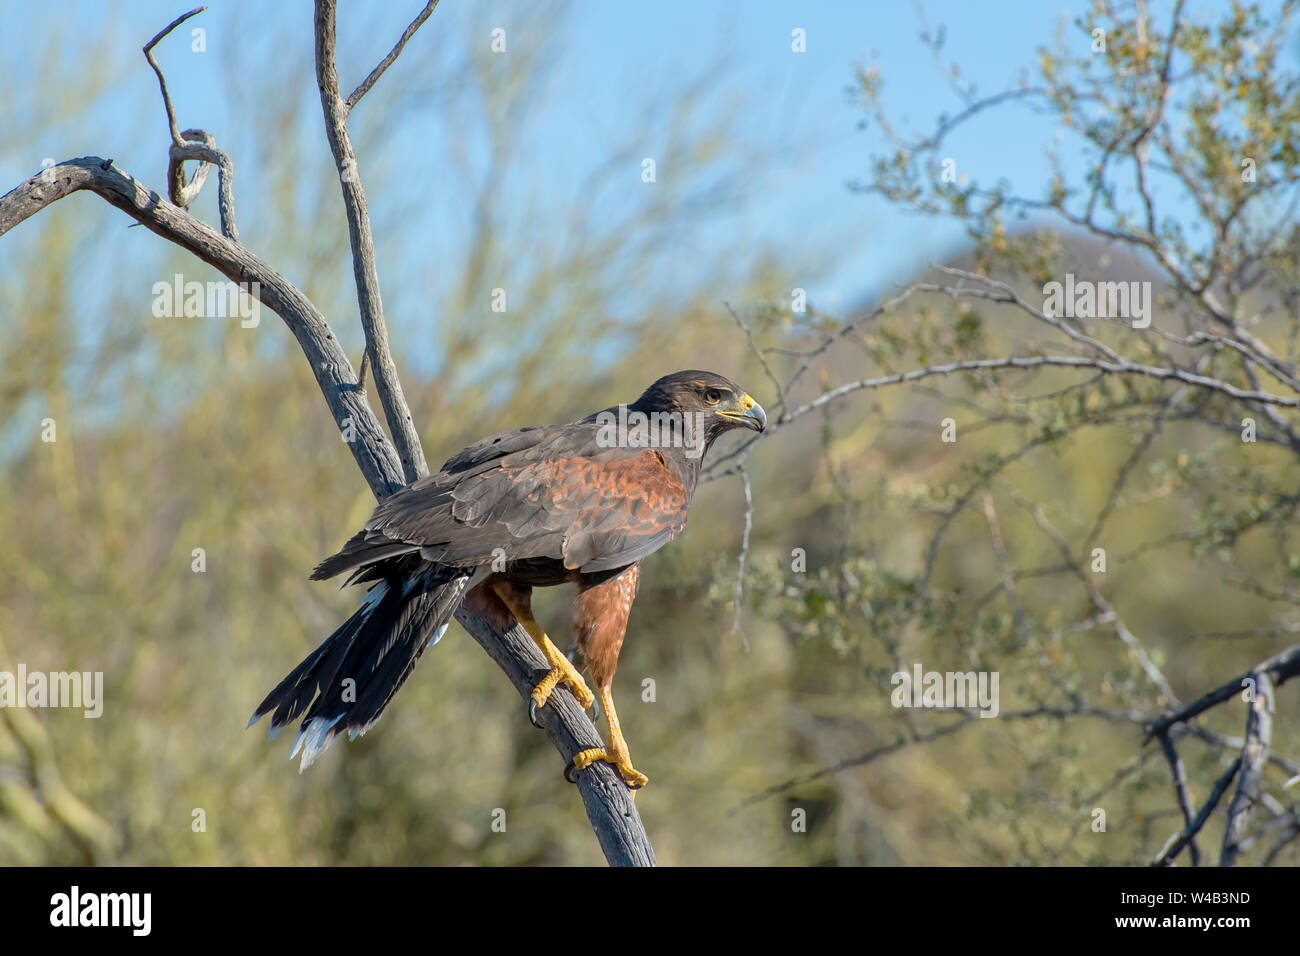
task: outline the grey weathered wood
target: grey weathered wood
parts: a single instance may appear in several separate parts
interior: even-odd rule
[[[1241,757],[1241,767],[1235,794],[1229,807],[1220,860],[1220,866],[1233,866],[1239,857],[1252,810],[1259,798],[1263,772],[1269,752],[1271,741],[1274,689],[1267,670],[1259,670],[1252,674],[1254,689],[1249,705],[1245,737]]]
[[[360,470],[378,500],[406,484],[398,457],[365,399],[349,361],[322,314],[304,294],[242,244],[234,242],[99,157],[81,157],[45,169],[0,198],[0,236],[61,198],[82,190],[95,193],[161,237],[185,249],[235,282],[257,283],[256,297],[284,320],[305,354],[336,423],[352,422],[356,437],[349,445]],[[599,762],[579,774],[578,789],[603,852],[612,865],[637,866],[654,865],[654,853],[630,794],[611,766]],[[545,662],[526,632],[520,626],[501,626],[463,606],[455,617],[508,675],[525,700]],[[578,750],[599,745],[597,730],[566,689],[559,689],[537,716],[566,763]]]
[[[599,760],[577,775],[577,786],[589,819],[606,858],[613,866],[655,866],[656,859],[636,808],[632,793],[611,765]],[[523,698],[528,701],[532,690],[550,668],[540,652],[523,628],[516,626],[504,632],[493,625],[489,617],[462,605],[455,618],[505,672]],[[538,722],[567,763],[578,751],[603,746],[594,726],[568,689],[563,687],[552,694],[546,706],[537,711]]]
[[[328,141],[338,171],[346,213],[360,313],[376,389],[408,483],[428,474],[428,468],[419,438],[389,349],[367,205],[356,158],[346,124],[348,109],[340,94],[334,54],[336,17],[334,0],[317,0],[315,11],[315,55],[317,79]]]
[[[204,130],[188,129],[181,136],[190,141],[180,146],[173,145],[169,150],[169,177],[174,184],[178,178],[181,184],[178,195],[170,196],[173,204],[187,208],[192,203],[203,186],[207,170],[214,165],[219,169],[218,209],[222,235],[238,243],[239,237],[234,209],[233,190],[233,163],[225,153],[215,148],[213,136]],[[186,160],[198,160],[200,165],[189,184],[185,183],[182,165]]]
[[[429,0],[421,12],[408,26],[389,54],[376,66],[348,97],[345,103],[346,109],[349,113],[395,60],[411,37],[436,9],[439,0]]]

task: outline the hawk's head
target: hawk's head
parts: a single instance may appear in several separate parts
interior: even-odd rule
[[[696,370],[684,370],[662,377],[650,386],[632,407],[645,413],[674,412],[691,416],[703,424],[708,445],[721,434],[734,428],[743,427],[761,432],[767,424],[766,414],[761,406],[736,383],[716,373]]]

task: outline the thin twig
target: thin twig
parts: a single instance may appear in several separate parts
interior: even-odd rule
[[[753,334],[747,325],[733,308],[729,302],[724,301],[723,305],[736,323],[746,336],[749,349],[759,362],[764,372],[776,391],[779,411],[783,412],[787,403],[784,388],[770,366],[763,351],[759,349]]]
[[[155,45],[186,20],[206,10],[204,5],[178,17],[156,35],[142,48],[146,59],[157,75],[167,115],[172,142],[176,146],[183,145],[183,140],[176,119],[172,103],[169,95],[164,76],[152,52]]]
[[[369,366],[369,351],[363,353],[359,368],[356,386],[358,390],[364,390],[366,377]]]
[[[750,481],[747,472],[742,466],[739,471],[743,483],[745,503],[744,528],[742,538],[742,545],[737,564],[737,574],[734,595],[734,612],[732,633],[740,636],[745,651],[750,651],[749,643],[741,624],[743,601],[744,575],[752,525],[753,503]]]
[[[1171,773],[1180,810],[1184,818],[1185,830],[1191,831],[1194,821],[1193,807],[1190,798],[1184,766],[1168,733],[1163,733],[1159,738],[1162,749],[1171,768]],[[1198,868],[1201,864],[1201,854],[1193,835],[1188,838],[1193,866]]]
[[[430,0],[412,23],[408,26],[397,43],[387,56],[380,62],[346,100],[344,109],[349,113],[356,104],[371,88],[379,78],[399,56],[406,43],[432,13],[440,0]]]
[[[1228,395],[1234,398],[1300,409],[1300,398],[1290,398],[1259,391],[1242,389],[1216,379],[1187,372],[1181,369],[1152,366],[1122,360],[1118,363],[1089,357],[1047,355],[957,361],[897,374],[865,379],[840,386],[790,411],[783,419],[790,420],[855,391],[915,381],[934,376],[966,371],[1012,368],[1026,369],[1052,366],[1095,369],[1116,374],[1134,375],[1181,382]]]
[[[143,48],[144,55],[158,77],[172,141],[169,151],[168,174],[168,192],[171,203],[187,209],[198,196],[205,182],[211,165],[217,165],[219,172],[219,212],[222,234],[235,242],[239,241],[233,202],[233,165],[228,156],[215,148],[215,137],[200,128],[180,131],[163,72],[152,52],[154,47],[180,24],[207,8],[199,7],[179,17],[152,38]],[[188,183],[185,178],[184,163],[187,159],[200,163]]]

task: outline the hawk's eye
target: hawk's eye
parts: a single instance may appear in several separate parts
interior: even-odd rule
[[[704,394],[705,401],[710,405],[716,405],[721,399],[721,394],[719,390],[714,388],[709,388]]]

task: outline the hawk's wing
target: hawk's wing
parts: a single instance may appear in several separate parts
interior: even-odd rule
[[[585,423],[504,432],[478,441],[448,461],[441,472],[413,483],[382,502],[366,525],[338,554],[322,563],[312,575],[319,580],[390,557],[418,552],[423,559],[444,565],[470,567],[489,564],[503,555],[506,561],[540,558],[561,559],[567,568],[589,572],[613,569],[641,560],[676,536],[684,527],[690,494],[655,449],[603,448],[596,443],[596,425]]]

